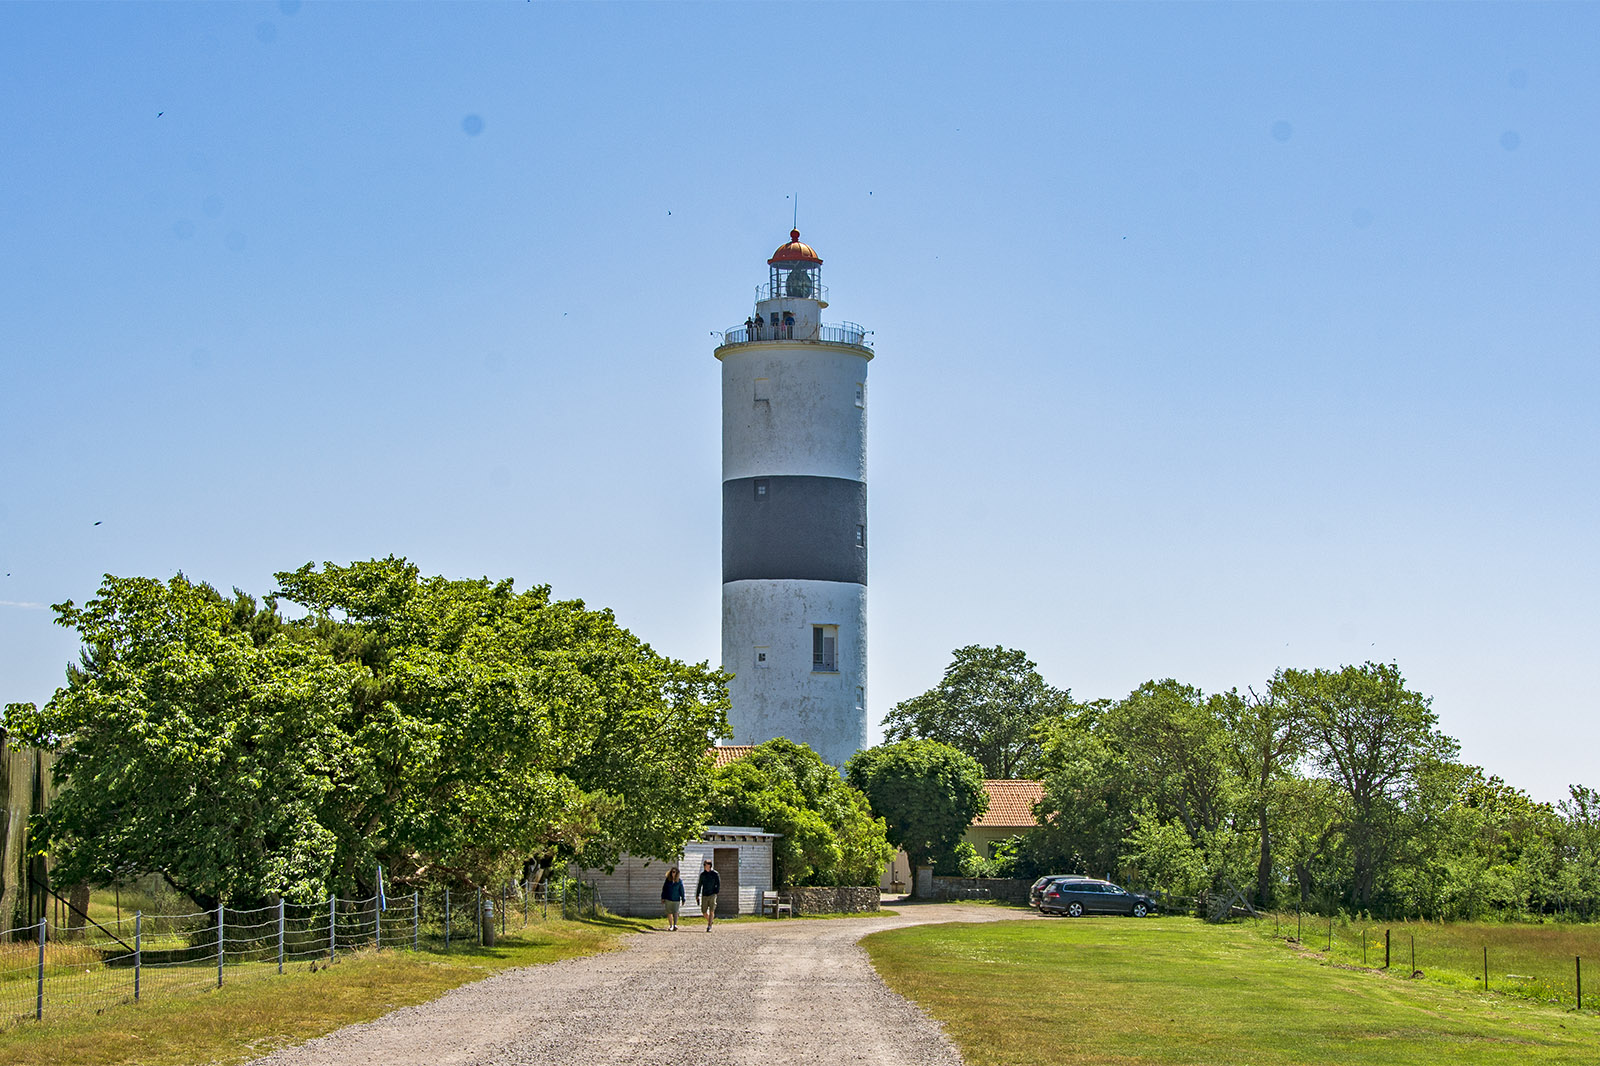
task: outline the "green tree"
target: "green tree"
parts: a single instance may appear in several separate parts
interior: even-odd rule
[[[1037,809],[1039,825],[1027,833],[1019,852],[1018,868],[1024,872],[1044,873],[1077,872],[1103,874],[1116,868],[1124,848],[1123,841],[1132,832],[1140,788],[1128,757],[1103,723],[1113,704],[1103,700],[1077,706],[1062,718],[1048,721],[1039,730],[1044,796]]]
[[[983,769],[975,758],[946,744],[929,740],[908,740],[859,751],[845,764],[846,779],[868,797],[872,811],[886,821],[889,841],[907,852],[914,864],[926,866],[952,855],[956,844],[974,820],[988,808]]]
[[[516,593],[510,582],[426,580],[405,560],[393,558],[279,574],[281,597],[308,607],[308,616],[290,623],[238,593],[231,602],[204,585],[109,577],[90,603],[57,607],[59,622],[78,631],[86,648],[82,663],[43,710],[15,712],[12,727],[61,750],[56,779],[62,790],[45,826],[63,878],[88,881],[116,871],[154,870],[204,903],[367,889],[380,862],[398,882],[433,876],[481,885],[513,874],[527,859],[566,855],[596,866],[624,851],[667,858],[702,826],[711,779],[704,751],[709,737],[726,735],[724,674],[660,657],[604,612],[550,600],[547,587]]]
[[[1569,789],[1569,797],[1558,805],[1563,824],[1561,839],[1561,870],[1558,876],[1558,899],[1563,910],[1589,919],[1600,913],[1600,791],[1580,785],[1571,785]]]
[[[1037,769],[1039,748],[1033,732],[1044,719],[1062,713],[1070,703],[1070,693],[1049,686],[1023,651],[973,645],[957,649],[937,688],[897,704],[884,719],[887,742],[921,739],[943,742],[976,758],[989,778],[1007,779],[1031,776]]]
[[[1399,817],[1425,766],[1452,759],[1457,744],[1437,730],[1437,718],[1427,697],[1407,689],[1400,671],[1392,664],[1368,663],[1336,670],[1282,671],[1282,690],[1305,725],[1310,758],[1341,792],[1345,813],[1342,830],[1350,855],[1349,902],[1359,908],[1371,907],[1398,840]]]
[[[355,754],[343,715],[359,672],[336,661],[314,641],[296,640],[271,622],[241,627],[235,618],[254,614],[241,597],[232,602],[180,575],[167,582],[107,577],[98,594],[81,608],[69,602],[55,607],[60,624],[77,630],[87,645],[81,663],[42,711],[29,707],[9,708],[8,726],[29,742],[58,748],[55,779],[60,791],[44,820],[57,882],[68,884],[104,881],[129,870],[155,872],[208,908],[221,899],[307,898],[321,893],[335,859],[338,841],[321,816]]]
[[[883,820],[872,816],[866,796],[846,782],[809,747],[780,737],[757,746],[751,753],[715,771],[710,818],[718,824],[759,826],[779,835],[774,842],[774,874],[777,885],[874,885],[893,855]]]
[[[1273,840],[1273,810],[1285,783],[1291,780],[1304,747],[1304,731],[1293,702],[1282,689],[1281,673],[1268,684],[1265,697],[1250,690],[1242,697],[1235,689],[1212,697],[1214,711],[1227,736],[1227,754],[1232,771],[1240,785],[1240,800],[1254,821],[1257,843],[1255,894],[1257,906],[1268,907],[1274,903],[1275,874]]]

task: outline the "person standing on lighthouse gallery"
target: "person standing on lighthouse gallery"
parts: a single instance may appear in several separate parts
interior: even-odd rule
[[[706,932],[710,931],[714,921],[717,896],[720,890],[720,876],[714,868],[712,859],[708,857],[703,860],[703,869],[698,878],[695,895],[696,901],[701,908],[706,921]]]

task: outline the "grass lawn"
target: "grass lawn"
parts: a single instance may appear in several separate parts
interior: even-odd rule
[[[1189,918],[1069,920],[923,926],[874,934],[863,941],[876,967],[893,988],[916,1001],[943,1024],[974,1066],[1080,1064],[1379,1064],[1448,1062],[1452,1065],[1600,1062],[1600,1015],[1341,967],[1267,938],[1255,924],[1212,926]]]
[[[345,957],[333,967],[298,964],[284,974],[233,980],[222,989],[152,997],[143,1003],[108,1007],[100,1013],[17,1025],[0,1034],[0,1066],[183,1066],[239,1063],[357,1022],[370,1020],[396,1008],[422,1002],[501,969],[537,964],[611,949],[620,934],[644,928],[643,922],[612,918],[583,922],[554,919],[503,938],[497,947],[453,950],[448,954],[401,951],[365,952]]]

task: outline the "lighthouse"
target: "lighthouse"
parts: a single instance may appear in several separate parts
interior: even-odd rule
[[[866,469],[867,368],[873,354],[868,333],[855,323],[822,324],[828,294],[821,282],[822,260],[795,229],[768,261],[768,280],[758,287],[753,312],[743,325],[727,330],[714,354],[722,366],[722,664],[728,673],[734,744],[755,744],[780,736],[809,745],[831,764],[840,765],[866,742],[867,627],[866,608],[868,544]]]

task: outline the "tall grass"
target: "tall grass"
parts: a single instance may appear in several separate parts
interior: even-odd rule
[[[1600,924],[1489,922],[1382,921],[1344,916],[1330,918],[1307,915],[1301,916],[1302,948],[1325,955],[1335,965],[1383,968],[1385,931],[1389,934],[1389,972],[1408,976],[1415,968],[1423,979],[1480,991],[1484,988],[1485,948],[1488,956],[1488,991],[1572,1007],[1576,1005],[1576,960],[1581,956],[1588,970],[1584,1000],[1585,1011],[1600,1008]],[[1271,915],[1255,922],[1262,935],[1286,938],[1296,934],[1297,916],[1293,913]]]

